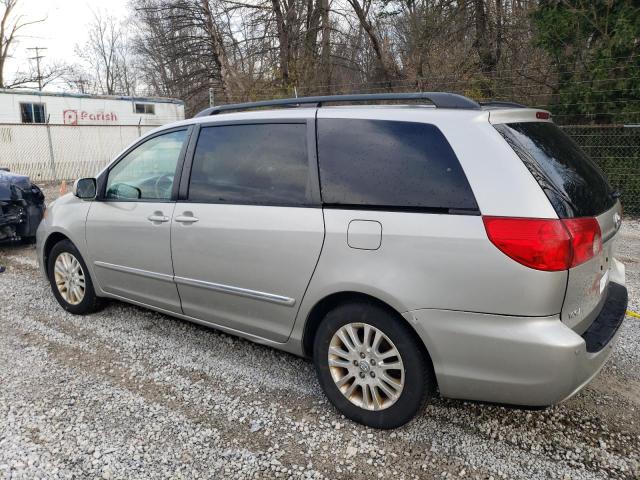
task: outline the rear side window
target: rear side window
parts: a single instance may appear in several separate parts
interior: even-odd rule
[[[306,124],[254,124],[206,127],[201,129],[194,154],[188,198],[192,202],[282,205],[298,205],[307,204],[308,176],[308,158],[306,142]]]
[[[440,130],[433,125],[423,123],[353,119],[318,119],[318,149],[322,196],[326,204],[334,205],[402,208],[423,208],[446,212],[450,209],[468,210],[477,213],[477,205],[465,175],[451,147]]]
[[[541,186],[560,218],[567,218],[599,215],[613,206],[615,202],[611,189],[599,167],[584,153],[572,139],[553,123],[541,122],[525,122],[521,123],[499,124],[494,126],[517,154]]]

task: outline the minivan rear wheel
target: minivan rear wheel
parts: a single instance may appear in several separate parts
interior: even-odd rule
[[[435,382],[429,362],[414,333],[400,318],[378,305],[366,303],[347,303],[339,306],[327,313],[319,326],[315,337],[313,357],[320,384],[329,399],[341,413],[352,420],[374,428],[388,429],[399,427],[412,419],[435,390]]]
[[[87,267],[80,253],[72,242],[68,240],[62,240],[53,246],[48,256],[47,269],[48,276],[54,296],[58,302],[63,308],[71,313],[80,315],[91,313],[99,309],[102,303],[96,295]]]

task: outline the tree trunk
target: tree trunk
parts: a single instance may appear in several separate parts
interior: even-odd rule
[[[376,32],[374,27],[368,19],[367,14],[358,0],[348,0],[354,11],[361,25],[366,32],[381,68],[386,81],[388,89],[392,87],[392,80],[395,80],[396,74],[395,67],[391,66],[387,60],[381,45],[381,42]]]
[[[476,32],[475,47],[479,58],[481,71],[490,82],[493,77],[497,66],[497,60],[490,36],[490,31],[486,6],[485,5],[485,0],[474,0],[474,6],[475,28]],[[487,82],[483,86],[483,93],[489,97],[493,95],[493,89]]]
[[[2,17],[0,20],[0,88],[5,88],[4,77],[4,68],[14,36],[16,30],[17,24],[11,29],[9,29],[7,24],[11,13],[17,1],[5,2],[5,10]],[[6,34],[10,31],[10,34]]]
[[[205,29],[209,37],[211,49],[212,58],[216,68],[220,73],[220,86],[226,101],[230,104],[231,98],[228,86],[229,81],[232,77],[232,73],[228,67],[228,61],[222,38],[218,31],[208,0],[201,0],[202,11],[204,15]],[[209,76],[213,81],[213,73]]]
[[[321,13],[322,33],[321,42],[322,46],[321,53],[321,67],[324,74],[322,77],[326,86],[326,93],[331,95],[331,80],[332,76],[331,59],[331,47],[330,38],[331,30],[329,13],[329,0],[319,0]]]
[[[305,35],[303,57],[301,63],[299,75],[305,86],[311,85],[319,72],[323,69],[322,59],[318,65],[317,56],[317,39],[320,28],[321,10],[320,0],[307,0],[306,5],[306,17],[305,26],[306,30]]]
[[[289,42],[289,34],[285,18],[282,11],[280,0],[272,0],[273,10],[276,18],[276,22],[279,42],[279,50],[280,74],[282,86],[286,88],[290,85],[289,56],[290,47]]]

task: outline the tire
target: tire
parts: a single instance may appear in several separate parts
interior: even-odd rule
[[[98,310],[102,305],[101,299],[97,297],[86,265],[79,251],[71,241],[67,240],[63,240],[54,245],[48,256],[47,267],[48,276],[52,291],[59,304],[67,311],[73,314],[80,315],[92,313]],[[60,282],[67,278],[65,265],[70,265],[68,270],[76,271],[75,283],[70,285],[78,286],[83,285],[79,278],[84,277],[84,289],[74,290],[67,287],[69,284],[58,286],[58,282]],[[62,269],[56,278],[56,263],[60,259]],[[82,296],[76,293],[83,290]],[[79,268],[81,275],[74,269]],[[78,263],[71,262],[68,260],[74,260]]]
[[[365,302],[343,304],[328,312],[319,326],[314,339],[313,358],[320,385],[329,399],[337,409],[349,419],[367,426],[380,429],[392,429],[403,425],[412,419],[435,392],[436,384],[430,360],[416,335],[404,321],[381,306]],[[373,348],[376,331],[380,332],[381,341]],[[353,347],[349,349],[341,336]],[[359,343],[353,343],[353,333]],[[354,378],[344,382],[346,377]]]

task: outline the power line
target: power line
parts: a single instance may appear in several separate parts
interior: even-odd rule
[[[412,80],[398,80],[401,82],[414,84],[421,82],[429,84],[445,82],[467,84],[476,77],[482,77],[483,80],[494,81],[523,79],[522,74],[527,72],[540,73],[540,67],[533,67],[518,68],[515,72],[505,72],[489,77],[483,72],[479,70],[467,72],[454,76],[452,74],[445,76],[418,77]],[[376,81],[378,82],[364,81],[343,83],[329,84],[317,84],[305,86],[298,86],[299,89],[322,88],[335,88],[347,86],[368,85],[385,85],[399,81],[397,80]],[[578,81],[573,81],[572,83],[578,82],[583,83],[624,80],[636,78],[632,77],[621,78],[611,77],[603,79],[594,79]],[[586,69],[578,67],[570,70],[563,70],[561,74],[583,73]],[[640,54],[632,54],[624,56],[612,57],[607,60],[639,58]],[[630,65],[616,65],[607,68],[607,71],[613,71],[619,69],[626,69]],[[551,67],[556,68],[565,65],[571,65],[575,66],[575,62],[568,63],[554,63]],[[590,64],[600,61],[599,59],[580,61],[580,65]],[[458,80],[463,75],[468,79]],[[554,70],[551,74],[557,74]],[[532,79],[523,78],[527,81]],[[525,86],[533,86],[535,85],[522,85]],[[534,86],[540,86],[539,83]]]
[[[438,89],[446,89],[460,87],[457,91],[463,91],[464,87],[473,88],[474,77],[464,79],[447,81],[444,77],[440,79],[434,78],[418,78],[414,80],[397,80],[373,82],[367,81],[330,84],[317,84],[297,87],[299,91],[325,90],[330,88],[334,90],[344,87],[362,87],[355,90],[384,91],[389,89],[406,87],[415,89],[419,83],[431,85],[439,85]],[[509,92],[521,89],[546,87],[541,82],[494,86],[491,89],[496,92],[504,91]],[[601,79],[579,80],[573,80],[570,84],[600,84],[610,82],[616,82],[635,79],[635,77],[610,77]],[[271,92],[278,94],[287,93],[281,87],[273,86],[262,87],[262,93]],[[610,89],[593,90],[592,93],[602,93],[612,91],[619,91],[636,90],[632,88],[614,88]],[[527,93],[528,97],[555,95],[560,95],[560,92],[550,92],[546,93]],[[524,79],[518,76],[510,77],[497,77],[493,80],[503,80]],[[229,95],[230,98],[242,98],[244,95]],[[218,88],[213,90],[223,93]],[[222,93],[223,98],[228,96]],[[381,85],[379,88],[374,85]]]

